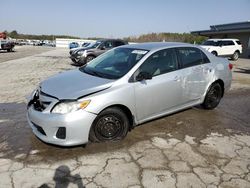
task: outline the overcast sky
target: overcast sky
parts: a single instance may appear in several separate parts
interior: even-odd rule
[[[210,25],[245,21],[250,20],[250,0],[39,0],[3,0],[0,4],[1,9],[0,14],[0,31],[7,30],[9,31],[16,30],[20,33],[33,34],[51,34],[70,35],[82,37],[123,37],[149,33],[154,32],[189,32],[195,30],[209,29]]]

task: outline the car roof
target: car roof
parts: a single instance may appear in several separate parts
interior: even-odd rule
[[[108,41],[124,41],[121,39],[98,39],[100,40],[96,40],[101,42]]]
[[[234,39],[230,38],[220,39],[215,38],[213,39],[209,39],[207,40],[214,41],[218,41],[231,40],[240,40],[238,39]]]
[[[194,46],[194,45],[186,43],[174,42],[147,42],[145,43],[140,43],[125,45],[119,47],[122,48],[127,48],[142,49],[147,50],[149,51],[158,49],[166,47],[172,47],[187,46],[187,47],[190,46]]]

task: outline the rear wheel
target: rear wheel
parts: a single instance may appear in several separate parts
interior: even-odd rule
[[[108,108],[100,113],[96,118],[93,123],[90,132],[90,141],[94,142],[98,142],[120,140],[124,138],[127,134],[129,127],[129,123],[128,119],[126,115],[121,109],[114,107],[112,108]]]
[[[218,55],[216,51],[212,51],[211,53],[216,56]]]
[[[235,52],[234,53],[232,57],[232,60],[236,61],[237,59],[238,61],[239,56],[239,52],[237,51]]]
[[[212,84],[206,95],[205,99],[202,105],[205,109],[210,109],[208,110],[216,108],[220,102],[220,101],[222,97],[222,89],[220,84],[219,83],[216,83]]]

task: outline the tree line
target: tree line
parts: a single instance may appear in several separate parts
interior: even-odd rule
[[[188,33],[148,33],[150,34],[145,34],[137,36],[132,36],[123,38],[123,40],[130,42],[160,42],[164,41],[169,42],[167,41],[176,42],[196,43],[198,44],[202,43],[202,42],[207,39],[206,37],[202,36],[193,35]],[[57,38],[65,38],[76,39],[80,39],[80,37],[65,35],[40,35],[24,34],[20,34],[15,30],[10,32],[6,31],[4,32],[8,35],[7,36],[15,39],[19,39],[48,40],[54,40]],[[89,39],[94,39],[96,40],[101,38],[97,37],[95,38],[86,38]]]
[[[127,41],[132,42],[163,42],[161,41],[170,42],[177,42],[194,43],[199,44],[203,42],[203,41],[207,39],[206,37],[202,36],[193,35],[188,33],[148,33],[150,34],[145,34],[138,36],[134,36],[123,38]]]
[[[78,37],[66,35],[41,35],[25,34],[21,34],[19,33],[15,30],[14,30],[10,32],[6,31],[3,31],[8,35],[6,36],[11,38],[18,39],[22,39],[39,40],[55,40],[57,38],[64,38],[77,39],[81,39]]]

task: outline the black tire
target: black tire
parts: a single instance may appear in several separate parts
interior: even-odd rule
[[[97,142],[114,141],[123,139],[126,136],[129,129],[129,122],[128,118],[124,112],[120,109],[116,107],[111,107],[113,108],[108,108],[101,112],[96,118],[93,123],[91,127],[89,138],[90,142]]]
[[[94,56],[90,55],[91,56],[87,56],[86,60],[86,64],[87,63],[91,61],[95,58]]]
[[[232,60],[236,61],[237,59],[238,61],[239,55],[240,55],[238,51],[235,51],[232,57]]]
[[[215,83],[213,84],[212,84],[207,93],[204,101],[202,105],[204,108],[205,109],[211,110],[212,109],[216,108],[220,102],[221,98],[222,98],[222,94],[223,92],[220,84],[219,83]]]
[[[216,56],[218,55],[216,51],[212,51],[211,53]]]

